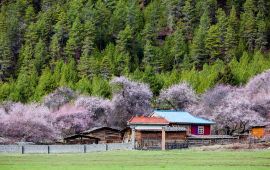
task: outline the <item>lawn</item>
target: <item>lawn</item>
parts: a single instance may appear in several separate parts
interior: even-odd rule
[[[24,155],[0,154],[0,170],[192,170],[259,170],[270,170],[270,151],[203,151],[181,150],[176,151],[125,151],[101,152],[86,154],[51,154],[53,155],[30,154]]]

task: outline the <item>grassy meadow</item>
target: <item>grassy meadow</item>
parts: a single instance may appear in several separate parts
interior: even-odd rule
[[[270,151],[203,151],[181,150],[175,151],[124,151],[102,152],[83,154],[53,154],[49,155],[41,154],[28,154],[24,155],[4,154],[0,154],[0,170],[226,170],[270,170]]]

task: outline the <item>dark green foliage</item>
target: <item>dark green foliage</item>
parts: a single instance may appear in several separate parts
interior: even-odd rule
[[[158,95],[161,89],[184,80],[189,82],[198,92],[202,92],[218,83],[237,85],[245,83],[251,77],[270,68],[269,50],[270,30],[270,3],[266,0],[229,0],[225,1],[209,0],[153,0],[149,1],[115,0],[72,0],[68,1],[62,0],[57,1],[47,0],[31,2],[23,0],[12,0],[0,4],[0,100],[12,100],[26,102],[34,100],[39,101],[44,96],[60,86],[66,86],[85,94],[91,94],[99,96],[110,97],[111,93],[109,81],[112,77],[124,75],[148,83],[153,91],[154,95]]]

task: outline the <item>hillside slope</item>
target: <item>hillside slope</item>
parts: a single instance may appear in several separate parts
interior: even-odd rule
[[[201,93],[219,83],[238,85],[246,83],[249,78],[270,68],[270,55],[269,51],[270,45],[270,2],[265,0],[148,0],[127,1],[123,0],[32,0],[28,1],[22,0],[15,0],[11,1],[1,1],[0,26],[0,101],[9,100],[25,102],[38,101],[45,95],[54,91],[57,87],[66,86],[86,94],[107,97],[111,97],[111,90],[108,81],[114,76],[124,75],[136,80],[149,83],[154,95],[158,95],[161,89],[182,81],[187,81],[195,88],[197,92]]]

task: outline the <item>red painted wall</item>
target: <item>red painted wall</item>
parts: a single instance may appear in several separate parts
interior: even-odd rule
[[[198,126],[196,125],[191,125],[191,134],[196,135],[198,135]]]
[[[210,125],[204,125],[204,135],[210,135],[210,131],[211,131]]]
[[[191,125],[191,134],[196,135],[198,135],[198,126],[201,126],[199,125]],[[210,135],[211,134],[210,130],[211,131],[210,125],[203,125],[204,127],[204,134],[202,135]]]

